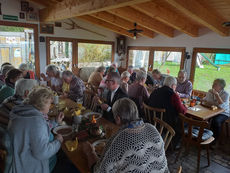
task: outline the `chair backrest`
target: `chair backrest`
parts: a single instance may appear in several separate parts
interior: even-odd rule
[[[178,166],[180,167],[178,168],[177,173],[181,173],[182,171],[182,166]]]
[[[187,117],[184,115],[180,113],[179,115],[181,119],[181,121],[182,136],[183,140],[189,143],[194,143],[192,144],[200,145],[201,141],[202,143],[202,138],[204,131],[205,128],[208,128],[208,122],[205,121],[195,120],[191,118]],[[197,137],[195,137],[192,135],[192,131],[193,127],[195,127],[199,129],[199,132]],[[186,133],[185,132],[185,124],[187,125],[188,129]]]
[[[87,88],[84,92],[83,102],[83,106],[84,106],[89,109],[90,109],[93,97],[95,96],[95,93],[92,91],[88,89]]]
[[[144,103],[143,103],[145,118],[149,123],[152,123],[152,117],[157,117],[158,113],[160,115],[160,119],[163,120],[163,116],[166,111],[165,109],[156,108],[149,106]]]
[[[154,125],[157,129],[161,135],[164,141],[165,145],[164,147],[165,151],[166,151],[173,137],[174,135],[175,137],[175,132],[172,127],[162,120],[156,117],[154,117],[153,120],[154,121]]]

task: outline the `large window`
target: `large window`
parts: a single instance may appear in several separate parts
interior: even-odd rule
[[[5,62],[10,62],[14,67],[18,68],[21,63],[27,63],[29,66],[31,70],[35,71],[39,73],[39,68],[38,55],[36,55],[36,48],[37,44],[35,39],[38,39],[35,36],[35,31],[37,36],[37,26],[35,25],[29,24],[25,24],[6,22],[7,23],[1,22],[0,25],[0,64],[4,63]]]
[[[129,60],[128,65],[130,66],[131,64],[134,68],[138,69],[136,68],[140,68],[144,67],[147,71],[148,67],[148,64],[150,51],[148,50],[129,50]]]
[[[212,84],[215,79],[217,78],[221,78],[225,79],[226,83],[226,88],[225,88],[229,93],[230,91],[230,80],[229,76],[230,72],[230,50],[206,49],[195,49],[194,52],[193,59],[191,80],[193,81],[193,87],[195,90],[206,91],[206,92],[210,89],[212,88]]]
[[[84,67],[98,67],[103,65],[104,66],[108,66],[112,63],[111,62],[113,55],[112,56],[113,50],[113,44],[93,43],[89,43],[91,42],[84,43],[78,42],[78,66],[79,68]]]

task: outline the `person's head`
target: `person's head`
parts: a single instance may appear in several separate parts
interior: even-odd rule
[[[129,81],[130,77],[130,73],[128,71],[124,71],[121,75],[121,79],[122,81],[127,83]]]
[[[140,68],[138,69],[144,72],[147,72],[145,68],[144,67],[142,67]]]
[[[57,66],[56,66],[52,64],[51,64],[47,66],[46,69],[46,73],[48,77],[56,77],[59,73]]]
[[[112,72],[116,72],[116,69],[112,66],[108,68],[107,73],[108,74]]]
[[[19,96],[24,99],[25,98],[26,98],[31,90],[36,86],[38,86],[38,82],[36,80],[30,79],[20,79],[16,81],[15,86],[15,95]]]
[[[152,76],[154,80],[160,80],[161,76],[161,72],[157,69],[154,69],[152,72]]]
[[[73,74],[71,71],[67,70],[63,72],[62,73],[62,80],[68,84],[70,84],[72,80]]]
[[[96,71],[102,74],[102,77],[104,75],[105,71],[105,67],[103,66],[101,66],[97,68]]]
[[[175,91],[176,90],[177,82],[176,78],[171,76],[169,76],[165,78],[163,85],[173,89]]]
[[[180,70],[178,73],[178,82],[181,83],[185,82],[185,81],[187,78],[187,72],[184,70]]]
[[[7,62],[6,62],[1,65],[1,69],[0,69],[2,73],[2,71],[4,66],[9,65],[13,65],[11,63]]]
[[[28,71],[29,71],[29,66],[25,63],[23,63],[19,65],[19,70],[21,70],[23,74],[23,78],[24,77],[26,76]]]
[[[7,72],[11,70],[12,69],[14,69],[14,66],[10,65],[5,65],[4,67],[3,65],[2,71],[1,71],[3,76],[7,77],[6,76]]]
[[[147,74],[147,73],[141,70],[139,70],[136,74],[136,80],[138,83],[143,84],[146,82]]]
[[[112,91],[118,88],[120,83],[120,75],[116,72],[112,72],[108,74],[105,83],[106,81],[106,85],[109,90]]]
[[[214,80],[212,87],[214,89],[218,92],[224,89],[226,85],[226,83],[224,79],[218,78]]]
[[[116,70],[118,66],[117,62],[113,62],[111,65],[112,68],[113,66]]]
[[[47,114],[49,111],[50,106],[53,100],[53,95],[52,90],[42,86],[38,86],[38,87],[33,88],[31,92],[29,94],[27,98],[26,103],[32,105],[38,109],[40,111],[45,114]]]
[[[133,72],[133,66],[131,65],[130,67],[129,65],[127,70],[131,75]]]
[[[112,110],[113,114],[116,124],[120,125],[121,124],[126,124],[139,119],[137,106],[136,105],[131,99],[126,98],[122,98],[118,100],[113,104]]]
[[[11,70],[7,72],[5,81],[9,83],[11,83],[15,84],[15,82],[19,79],[23,77],[22,75],[22,71],[18,69],[11,69]]]

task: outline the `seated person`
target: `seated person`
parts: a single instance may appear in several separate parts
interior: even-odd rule
[[[29,93],[28,98],[25,103],[14,107],[10,113],[9,132],[10,136],[12,140],[13,154],[13,161],[10,170],[14,172],[23,173],[32,173],[30,172],[39,173],[50,173],[49,164],[49,160],[52,156],[56,154],[60,148],[63,141],[63,137],[59,134],[50,142],[50,135],[51,133],[49,125],[44,117],[49,111],[50,106],[53,99],[53,95],[52,91],[44,87],[35,88]]]
[[[157,130],[154,126],[148,123],[144,123],[143,120],[139,119],[137,107],[133,101],[127,98],[122,98],[115,102],[112,108],[114,118],[117,125],[121,126],[120,130],[110,138],[105,147],[100,160],[96,155],[94,147],[88,142],[83,145],[83,150],[87,157],[88,162],[88,166],[92,169],[94,173],[121,172],[136,172],[143,173],[141,172],[167,173],[169,172],[167,162],[167,160],[164,149],[164,142],[161,136]]]
[[[59,97],[65,98],[69,98],[74,101],[78,101],[81,100],[82,102],[83,98],[83,95],[85,88],[84,82],[78,77],[73,74],[72,72],[67,70],[62,73],[62,77],[63,81],[67,83],[68,85],[69,83],[69,92],[62,95]]]
[[[9,118],[9,114],[12,109],[15,105],[19,105],[22,104],[24,99],[27,98],[27,97],[29,93],[34,87],[38,85],[37,81],[36,80],[28,79],[18,79],[20,80],[16,81],[14,95],[7,98],[6,98],[0,106],[0,113],[6,121],[6,122],[3,124],[8,125]]]
[[[101,104],[101,107],[103,111],[103,117],[112,122],[114,122],[114,118],[112,112],[112,107],[115,102],[116,101],[124,97],[127,97],[127,94],[121,89],[119,83],[120,85],[120,75],[116,72],[112,72],[108,74],[106,80],[106,84],[109,91],[107,95],[106,103],[105,104]]]
[[[133,67],[134,66],[128,66],[128,69],[127,70],[130,74],[130,79],[128,83],[130,84],[134,82],[136,78],[136,72],[134,72]]]
[[[131,98],[137,105],[140,114],[144,112],[142,112],[143,106],[143,102],[147,102],[149,97],[149,94],[145,86],[144,86],[146,81],[147,75],[146,73],[140,70],[136,74],[136,81],[132,84],[129,86],[128,93],[129,98]]]
[[[101,81],[102,81],[104,73],[105,73],[105,67],[103,66],[101,66],[97,68],[95,72],[94,70],[93,74],[92,72],[88,80],[88,84],[89,83],[97,87],[99,87]]]
[[[163,86],[164,80],[165,80],[165,76],[161,74],[161,73],[158,69],[154,69],[152,72],[153,84],[151,85],[159,87]]]
[[[6,74],[5,84],[0,90],[0,103],[1,103],[8,97],[14,95],[14,90],[16,81],[21,78],[22,78],[22,72],[20,70],[16,69],[10,69],[12,70],[8,71],[7,76]]]
[[[224,122],[224,121],[228,119],[230,115],[229,114],[229,95],[224,89],[226,85],[226,83],[224,79],[217,79],[213,81],[212,89],[209,90],[202,102],[202,104],[204,104],[208,106],[212,106],[212,105],[216,106],[225,110],[224,112],[214,117],[211,124],[211,129],[213,130],[214,136],[216,140],[218,139],[221,131],[221,127]]]
[[[4,66],[9,66],[13,67],[10,63],[6,62],[1,65],[0,74],[0,81],[3,81],[4,83],[5,77],[7,72],[5,72],[5,75],[3,71]],[[9,71],[8,69],[7,71]]]
[[[128,71],[124,71],[121,75],[121,81],[120,86],[125,93],[128,93],[128,82],[130,79],[130,73]]]
[[[161,108],[166,109],[166,112],[163,117],[163,120],[167,123],[175,130],[176,134],[172,142],[172,143],[175,148],[180,139],[181,129],[181,124],[179,118],[179,113],[185,114],[187,112],[187,108],[182,104],[179,96],[176,92],[175,90],[177,85],[177,79],[171,76],[169,76],[165,78],[163,85],[164,86],[155,90],[154,90],[150,96],[148,104],[149,106],[157,108]]]
[[[147,75],[146,81],[145,84],[148,85],[153,85],[153,79],[149,73],[147,72],[145,68],[142,68],[138,69],[146,73]]]
[[[111,66],[107,67],[106,70],[105,74],[107,75],[109,73],[108,70],[110,67],[111,67],[115,68],[115,72],[117,72],[120,76],[120,74],[117,67],[118,67],[118,66],[117,62],[113,62],[111,65]]]
[[[19,65],[19,70],[21,70],[23,74],[23,78],[26,79],[35,79],[35,73],[33,71],[29,70],[29,66],[25,63],[23,63]]]
[[[13,69],[15,68],[11,65],[4,65],[2,68],[0,76],[0,90],[5,83],[5,80],[7,72],[11,70],[12,69]]]
[[[44,81],[50,82],[50,83],[52,90],[56,91],[57,92],[61,92],[62,90],[62,80],[60,76],[60,71],[59,73],[58,67],[54,66],[56,65],[51,64],[47,66],[46,69],[46,75],[48,76],[45,76],[42,72],[41,77],[41,79],[42,77]]]
[[[177,86],[176,91],[180,97],[181,98],[189,98],[191,96],[192,92],[192,83],[188,80],[187,79],[187,72],[184,70],[180,70],[178,74],[177,82]]]

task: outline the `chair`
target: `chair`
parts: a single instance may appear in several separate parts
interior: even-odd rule
[[[176,162],[177,161],[182,150],[183,145],[187,146],[186,147],[186,151],[188,152],[189,150],[189,146],[192,145],[196,146],[198,149],[197,168],[197,172],[199,172],[200,166],[200,159],[201,147],[204,146],[206,147],[207,153],[208,166],[210,165],[209,152],[209,144],[214,141],[214,139],[212,131],[204,128],[208,128],[208,122],[204,121],[195,120],[187,117],[182,114],[180,114],[180,116],[182,124],[182,145],[180,150],[176,158]],[[187,124],[188,128],[185,128],[184,124]]]
[[[95,96],[95,93],[92,91],[88,89],[87,88],[84,92],[83,102],[83,106],[84,106],[89,109],[90,109],[93,97]]]
[[[175,132],[173,128],[165,122],[162,120],[156,117],[153,118],[154,124],[154,125],[157,129],[161,135],[164,141],[165,145],[164,147],[165,151],[166,151],[173,137],[174,135],[175,137]]]
[[[90,108],[89,109],[94,112],[97,112],[97,106],[98,106],[97,102],[96,97],[93,97]]]
[[[228,118],[222,125],[221,139],[220,142],[222,144],[224,144],[224,140],[225,142],[226,140],[224,133],[225,134],[224,132],[226,128],[226,137],[229,138],[229,132],[230,118]]]
[[[157,115],[160,115],[160,119],[163,120],[163,116],[166,111],[165,109],[155,108],[152,107],[147,105],[144,103],[143,103],[145,118],[148,122],[152,123],[152,116],[155,117],[157,117]]]
[[[177,173],[181,173],[182,171],[182,166],[178,166],[180,167],[178,168]]]

